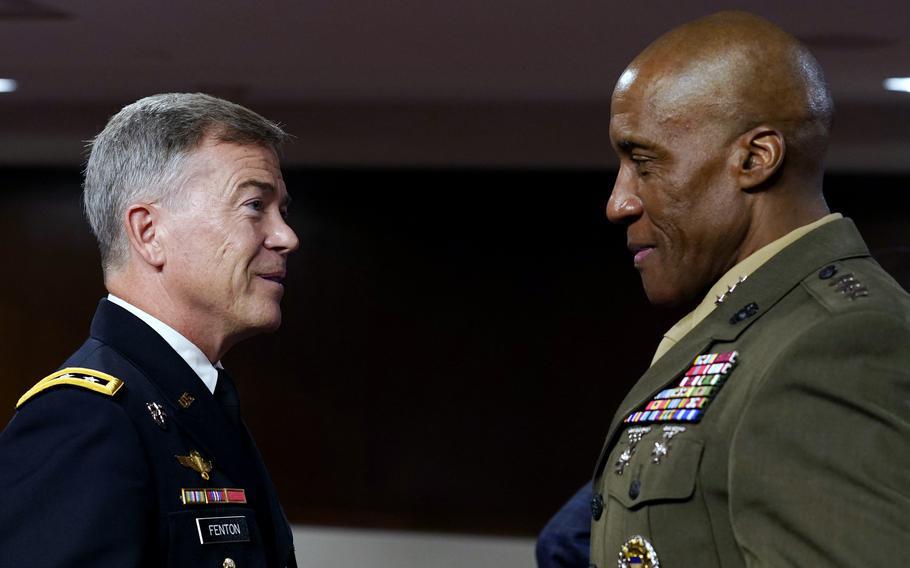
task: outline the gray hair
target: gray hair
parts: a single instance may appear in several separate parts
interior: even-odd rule
[[[141,99],[125,107],[110,119],[106,126],[90,143],[90,153],[85,172],[83,199],[84,210],[98,243],[105,273],[119,268],[128,257],[128,241],[122,225],[125,212],[130,205],[142,201],[172,205],[178,193],[179,183],[185,159],[210,136],[221,142],[264,146],[278,153],[288,136],[278,125],[239,105],[204,94],[172,93],[156,95]]]

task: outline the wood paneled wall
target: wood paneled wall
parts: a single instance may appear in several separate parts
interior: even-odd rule
[[[239,345],[224,361],[239,383],[247,419],[274,476],[289,516],[296,522],[532,535],[589,474],[615,407],[646,366],[661,334],[681,313],[657,310],[647,305],[625,244],[624,229],[608,225],[602,214],[614,177],[609,171],[387,170],[291,170],[285,174],[294,200],[290,221],[301,236],[301,247],[290,262],[282,330]],[[96,249],[79,207],[80,173],[75,170],[3,170],[0,174],[0,236],[6,261],[0,288],[0,424],[12,417],[15,400],[28,386],[56,368],[83,340],[96,302],[104,294]],[[827,180],[832,207],[854,218],[874,249],[888,249],[887,262],[908,277],[908,179],[840,176]]]

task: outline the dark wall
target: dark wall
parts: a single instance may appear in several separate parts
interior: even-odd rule
[[[246,418],[267,460],[292,521],[531,535],[588,476],[614,408],[648,363],[661,334],[681,313],[655,310],[646,303],[620,228],[611,226],[602,217],[614,174],[604,171],[330,170],[285,172],[294,201],[290,221],[301,236],[301,249],[290,261],[283,329],[238,346],[224,361],[240,384]],[[0,287],[0,423],[11,417],[17,396],[57,366],[83,340],[95,303],[103,293],[97,254],[79,208],[79,172],[7,170],[0,173],[0,237],[7,261]],[[882,260],[905,274],[908,262],[908,179],[840,176],[827,179],[831,207],[855,218],[873,249],[888,249]]]

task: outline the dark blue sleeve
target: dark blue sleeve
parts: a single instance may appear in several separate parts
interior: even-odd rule
[[[591,512],[590,505],[593,495],[592,484],[588,483],[572,496],[550,520],[540,533],[536,547],[536,559],[539,568],[588,568],[589,564],[590,531],[591,527]]]
[[[71,568],[79,567],[128,568],[141,566],[152,544],[145,542],[154,531],[147,525],[155,519],[150,473],[145,454],[132,422],[118,403],[102,395],[71,387],[61,387],[38,395],[19,410],[0,437],[0,566]]]

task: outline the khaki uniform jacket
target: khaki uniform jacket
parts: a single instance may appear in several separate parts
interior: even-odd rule
[[[740,285],[718,308],[657,361],[630,391],[613,420],[595,472],[591,556],[592,567],[611,568],[627,558],[629,566],[670,568],[751,567],[893,566],[910,564],[910,296],[874,261],[851,220],[843,219],[821,226],[778,253]],[[673,423],[686,429],[666,438],[666,423],[623,424],[629,414],[643,409],[659,390],[675,387],[699,354],[737,351],[739,360],[697,424]],[[656,442],[664,443],[665,455],[654,452]],[[639,430],[630,437],[629,428],[645,426],[651,431]],[[627,452],[625,466],[618,467],[623,450]]]

